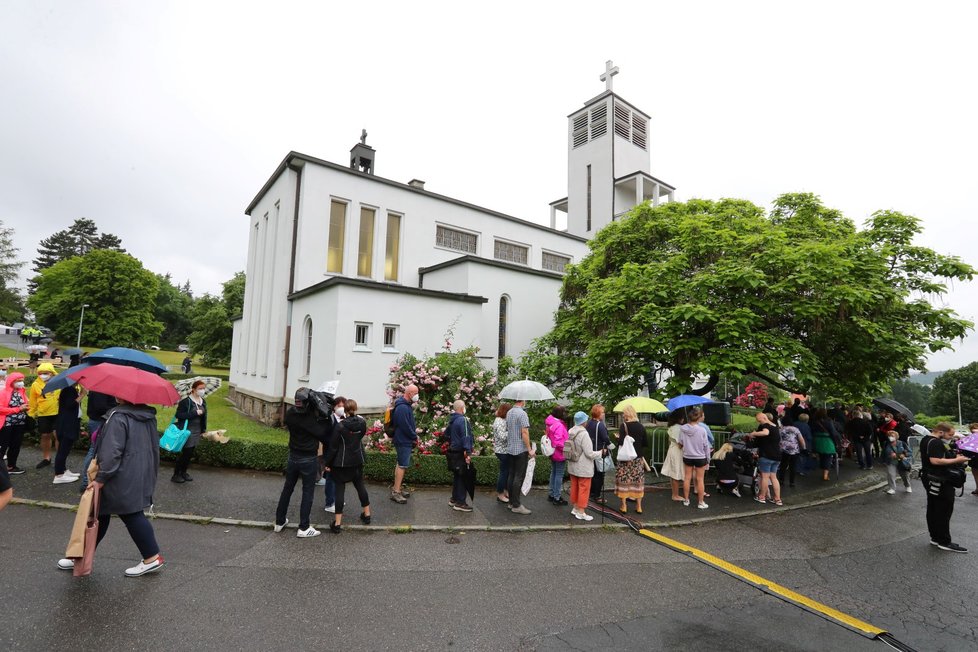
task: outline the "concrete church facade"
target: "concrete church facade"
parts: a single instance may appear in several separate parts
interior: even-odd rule
[[[419,179],[403,183],[375,176],[376,153],[366,142],[366,132],[352,150],[348,166],[290,151],[245,211],[250,225],[243,314],[234,324],[229,396],[242,411],[266,423],[278,423],[282,407],[300,386],[317,387],[327,380],[340,380],[340,394],[357,398],[363,412],[379,412],[385,405],[388,368],[406,351],[419,356],[443,349],[446,332],[453,331],[453,348],[477,345],[484,363],[492,369],[503,354],[518,358],[534,339],[550,330],[565,266],[587,255],[587,241],[603,226],[640,203],[672,200],[675,189],[649,174],[648,117],[612,91],[612,78],[618,72],[609,62],[603,76],[607,89],[568,117],[568,196],[552,203],[549,227],[427,191]],[[556,229],[557,212],[566,212],[567,229]]]

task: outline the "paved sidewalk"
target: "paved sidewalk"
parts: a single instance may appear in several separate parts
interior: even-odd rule
[[[522,501],[533,513],[529,515],[513,515],[504,504],[498,503],[491,487],[477,487],[472,513],[455,512],[447,503],[450,493],[450,487],[415,487],[407,505],[391,502],[389,484],[368,483],[373,519],[369,529],[411,528],[416,529],[500,529],[505,530],[582,528],[618,524],[591,510],[596,519],[589,523],[572,518],[569,506],[557,507],[548,502],[546,488],[534,488]],[[191,520],[210,520],[260,526],[271,526],[283,482],[282,474],[195,466],[189,470],[195,481],[183,484],[170,483],[171,467],[163,466],[160,471],[154,508],[156,516],[173,515]],[[634,514],[634,504],[629,503],[629,516],[651,527],[674,526],[768,513],[830,502],[841,497],[878,489],[885,479],[881,468],[871,471],[860,471],[853,460],[843,461],[839,480],[821,481],[821,471],[797,479],[796,488],[783,487],[783,507],[759,504],[746,495],[741,499],[718,495],[707,485],[709,509],[701,510],[672,501],[668,482],[658,482],[650,475],[652,485],[647,487],[642,516]],[[16,498],[58,505],[77,505],[79,483],[53,485],[51,467],[35,471],[34,466],[40,459],[39,448],[27,447],[21,453],[19,465],[28,471],[23,475],[11,476]],[[360,505],[352,485],[348,485],[343,527],[359,528]],[[317,486],[311,522],[318,527],[332,522],[332,514],[324,512],[325,501],[322,487]],[[290,524],[297,523],[301,484],[296,486],[289,512]],[[616,507],[620,504],[613,492],[613,474],[608,474],[605,494],[609,505]],[[82,454],[73,452],[68,463],[69,468],[80,473]]]

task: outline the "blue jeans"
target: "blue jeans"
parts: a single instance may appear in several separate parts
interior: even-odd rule
[[[498,454],[497,452],[496,456],[499,462],[499,473],[497,478],[496,489],[497,494],[502,494],[507,490],[509,474],[509,469],[511,461],[511,456],[507,454]]]
[[[558,499],[561,497],[566,461],[555,461],[551,458],[551,471],[549,487],[549,494],[551,498]]]
[[[328,507],[335,505],[336,484],[332,477],[331,473],[325,471],[322,476],[324,481],[325,506]]]
[[[302,496],[300,504],[300,529],[308,529],[310,525],[310,516],[318,470],[318,460],[315,454],[308,456],[297,456],[290,451],[286,469],[286,478],[276,511],[276,524],[285,524],[290,500],[296,484],[301,476],[302,482]]]
[[[88,476],[87,472],[90,464],[95,456],[95,442],[92,442],[82,465],[80,473],[81,473],[81,489],[84,490],[88,483]],[[89,436],[98,431],[105,422],[101,420],[89,420],[88,427]]]

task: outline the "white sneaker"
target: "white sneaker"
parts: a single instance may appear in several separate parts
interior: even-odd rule
[[[65,484],[74,482],[79,481],[79,476],[70,476],[66,474],[62,474],[54,477],[53,484]]]
[[[579,512],[573,512],[574,517],[578,519],[579,520],[586,520],[585,517],[587,516],[586,513],[577,511]]]
[[[126,577],[136,577],[157,571],[164,565],[164,561],[161,556],[157,556],[157,558],[149,563],[139,562],[136,566],[126,569],[125,574]]]
[[[708,509],[708,504],[704,503],[699,503],[697,506],[698,509]]]
[[[310,525],[308,529],[304,530],[297,530],[297,538],[308,538],[318,536],[322,533],[317,530]]]
[[[912,487],[908,486],[905,488],[905,492],[908,493],[912,493]]]
[[[64,475],[77,477],[81,477],[81,475],[70,470],[71,469],[67,469],[64,471]]]
[[[316,485],[317,486],[325,486],[326,482],[325,478],[321,478],[315,483]]]
[[[891,489],[887,489],[885,493],[889,495],[892,495],[896,493],[896,492],[894,489],[890,488]]]
[[[74,570],[74,560],[66,558],[61,558],[57,563],[59,569],[66,570]]]
[[[286,526],[289,522],[287,518],[286,518],[285,522],[280,525],[279,524],[275,524],[273,528],[273,531],[277,533],[281,532]]]
[[[324,511],[327,512],[331,513],[335,513],[335,503],[334,505],[330,505],[325,507]]]
[[[732,490],[732,494],[736,497],[741,499],[741,495],[738,489],[736,488]]]
[[[581,512],[579,516],[580,519],[586,521],[591,521],[595,518],[593,516],[588,514],[584,512]]]

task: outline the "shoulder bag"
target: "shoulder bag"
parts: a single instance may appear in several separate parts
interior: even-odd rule
[[[174,453],[180,452],[191,434],[188,428],[189,420],[185,420],[183,429],[177,428],[175,416],[163,434],[159,442],[160,448],[166,451]]]

